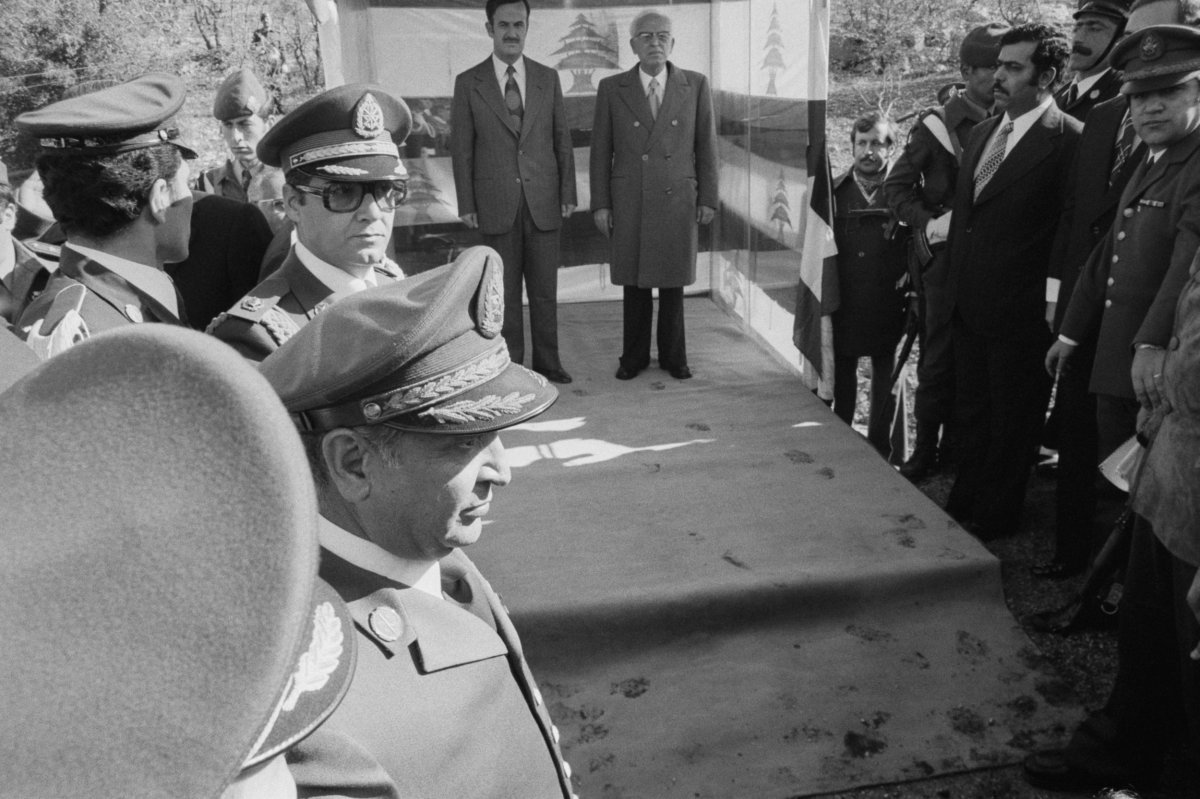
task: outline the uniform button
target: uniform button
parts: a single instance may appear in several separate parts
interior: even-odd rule
[[[368,617],[368,625],[374,634],[381,640],[387,642],[397,641],[403,633],[403,623],[398,613],[390,607],[380,606],[371,611]]]
[[[643,161],[647,161],[649,158],[648,154],[643,154],[641,158],[642,158]]]
[[[1119,262],[1119,256],[1115,254],[1111,257],[1111,262],[1115,264]]]
[[[534,703],[536,707],[541,707],[543,703],[543,697],[539,689],[534,688],[533,695]]]
[[[555,744],[558,744],[560,740],[560,731],[556,726],[552,724],[551,728],[552,738]]]
[[[522,182],[520,177],[517,177],[515,180],[516,183],[519,184]]]
[[[144,318],[140,308],[132,304],[127,304],[124,308],[124,312],[128,319],[134,323],[139,324],[143,322]]]
[[[1125,208],[1122,213],[1125,218],[1129,218],[1133,216],[1134,212],[1133,208]]]
[[[640,122],[638,121],[634,121],[633,126],[636,127],[640,127]]]
[[[861,251],[858,252],[858,257],[862,258],[865,257],[865,252]]]
[[[1112,305],[1112,300],[1108,298],[1105,302],[1105,307],[1111,307]]]
[[[1171,351],[1178,350],[1181,344],[1180,339],[1174,335],[1170,340],[1168,346]]]
[[[1111,286],[1115,283],[1115,279],[1111,277],[1107,279],[1107,286]]]
[[[563,762],[564,774],[569,781],[572,775],[572,770],[569,762],[564,760]]]
[[[677,119],[673,119],[671,122],[672,127],[673,126],[678,126],[679,122]]]
[[[1125,231],[1120,231],[1117,235],[1117,240],[1123,240],[1127,237]]]

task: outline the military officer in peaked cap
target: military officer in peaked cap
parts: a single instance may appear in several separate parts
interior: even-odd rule
[[[5,557],[0,562],[0,708],[0,743],[4,764],[0,796],[27,799],[94,799],[98,797],[175,797],[179,799],[294,799],[297,793],[282,753],[315,730],[343,697],[354,669],[355,638],[345,605],[317,576],[316,503],[310,474],[288,416],[261,377],[230,349],[195,331],[156,325],[130,326],[95,336],[47,362],[28,361],[28,353],[0,345],[0,530]],[[322,733],[319,745],[359,764],[366,796],[395,796],[394,787],[363,751],[335,733]],[[221,507],[221,524],[211,523],[215,507]]]
[[[37,168],[44,184],[45,199],[66,235],[59,267],[40,296],[19,315],[14,328],[45,358],[100,330],[149,321],[181,324],[184,314],[171,279],[162,272],[163,263],[181,260],[188,255],[192,196],[188,188],[189,162],[196,154],[180,141],[180,132],[173,119],[185,101],[185,90],[178,77],[149,73],[125,83],[67,99],[19,116],[15,123],[23,134],[35,137],[42,146]]]
[[[1055,100],[1061,110],[1084,122],[1093,107],[1117,96],[1122,81],[1120,73],[1111,66],[1109,57],[1113,49],[1122,38],[1129,15],[1130,0],[1079,0],[1074,17],[1071,53],[1067,68],[1074,76],[1055,93]]]
[[[411,131],[412,117],[406,104],[376,85],[354,84],[333,88],[311,99],[285,116],[264,135],[257,148],[258,159],[268,166],[282,168],[284,174],[283,199],[288,217],[295,225],[294,244],[279,268],[210,325],[207,331],[230,344],[250,360],[261,360],[336,299],[378,284],[403,278],[402,272],[386,256],[396,209],[407,195],[407,174],[397,147]]]
[[[496,252],[480,246],[466,260],[351,296],[331,306],[260,364],[260,371],[275,388],[300,428],[318,488],[322,575],[349,604],[362,639],[355,683],[330,725],[371,752],[406,796],[487,799],[562,799],[571,795],[571,771],[557,747],[558,734],[522,654],[518,637],[495,592],[461,549],[476,541],[496,490],[511,481],[510,467],[498,431],[541,414],[558,396],[545,378],[511,361],[503,336],[503,268]],[[294,772],[301,787],[314,776],[327,786],[354,781],[353,765],[315,756]]]
[[[278,167],[268,166],[258,159],[256,147],[274,121],[273,111],[274,102],[252,71],[242,68],[227,76],[217,91],[213,104],[212,115],[220,125],[222,137],[230,156],[221,166],[205,171],[200,177],[199,188],[203,191],[246,202],[257,203],[267,197],[273,174],[279,172]]]

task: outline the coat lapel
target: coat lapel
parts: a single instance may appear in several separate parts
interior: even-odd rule
[[[535,123],[538,115],[549,105],[551,88],[548,82],[544,70],[536,69],[533,63],[527,57],[525,61],[526,75],[526,92],[524,113],[522,118],[521,133],[522,138],[527,134]]]
[[[1153,165],[1149,165],[1145,155],[1140,162],[1138,169],[1131,178],[1126,191],[1122,196],[1122,205],[1127,205],[1135,199],[1145,193],[1148,189],[1165,176],[1178,171],[1178,165],[1190,158],[1200,145],[1200,128],[1197,128],[1180,141],[1168,147]]]
[[[475,67],[474,72],[476,83],[476,90],[488,105],[499,118],[502,124],[515,134],[519,135],[519,131],[513,123],[505,103],[504,98],[492,67],[491,57]]]
[[[1053,153],[1053,139],[1061,135],[1062,119],[1062,112],[1051,104],[1022,137],[1003,161],[975,201],[976,205],[985,202],[1025,175]]]
[[[654,120],[651,115],[648,101],[643,90],[638,70],[639,66],[635,65],[633,69],[622,74],[618,87],[618,95],[634,114],[639,122],[649,131],[653,128]]]
[[[690,90],[690,85],[685,75],[678,69],[668,62],[667,69],[667,78],[657,119],[653,123],[649,144],[653,144],[670,126],[670,121],[679,108],[686,102],[687,95]],[[649,104],[647,99],[643,99],[649,115]]]

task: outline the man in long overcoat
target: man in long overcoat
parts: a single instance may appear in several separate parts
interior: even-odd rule
[[[693,376],[687,362],[683,309],[683,288],[694,282],[699,224],[710,223],[718,202],[716,137],[710,91],[705,75],[677,67],[668,60],[674,44],[669,17],[650,11],[639,14],[630,26],[631,46],[640,61],[634,69],[602,80],[598,88],[592,138],[590,173],[594,223],[610,239],[611,282],[624,287],[624,342],[617,379],[630,380],[649,365],[653,308],[652,289],[659,288],[658,364],[679,380]]]

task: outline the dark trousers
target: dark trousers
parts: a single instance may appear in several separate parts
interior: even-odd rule
[[[511,359],[518,364],[524,362],[525,344],[523,317],[523,289],[528,293],[532,349],[532,368],[536,370],[554,370],[562,368],[559,353],[557,326],[557,280],[560,263],[560,230],[543,231],[536,228],[523,197],[512,230],[496,235],[486,234],[482,236],[483,243],[495,249],[504,263],[505,313],[502,331]]]
[[[653,322],[653,300],[652,289],[626,286],[623,291],[623,352],[620,358],[620,364],[628,369],[641,370],[649,366],[651,337]],[[657,330],[657,344],[660,367],[670,369],[687,366],[682,287],[669,288],[659,288],[659,316]]]
[[[895,413],[895,398],[892,392],[890,379],[895,363],[895,349],[891,349],[870,355],[872,372],[870,389],[867,439],[886,460],[891,455],[891,423]],[[847,424],[852,424],[857,402],[857,371],[858,357],[835,355],[834,368],[833,412]]]
[[[1174,742],[1187,745],[1194,766],[1200,740],[1200,663],[1191,661],[1187,654],[1200,638],[1200,625],[1186,604],[1186,594],[1197,569],[1172,556],[1157,539],[1145,519],[1136,518],[1119,615],[1117,676],[1105,709],[1086,720],[1072,738],[1066,750],[1068,759],[1081,769],[1100,775],[1155,777],[1160,770],[1166,752]]]
[[[917,370],[917,384],[913,410],[917,426],[917,447],[937,447],[939,430],[950,425],[953,418],[955,384],[951,321],[951,296],[946,287],[925,282],[923,288],[923,321]],[[944,251],[934,257],[945,257]]]
[[[975,522],[983,538],[1007,534],[1016,528],[1022,511],[1027,484],[1037,452],[1051,382],[1043,367],[1043,358],[1052,338],[1048,329],[1026,337],[1002,338],[982,336],[971,332],[957,315],[953,322],[953,342],[956,376],[956,402],[955,429],[959,468],[946,508],[957,519]]]
[[[1095,351],[1095,336],[1078,347],[1058,381],[1054,408],[1058,419],[1058,456],[1056,493],[1055,561],[1075,567],[1085,566],[1116,517],[1108,518],[1108,528],[1097,516],[1097,498],[1101,483],[1108,483],[1096,470],[1100,460],[1098,440],[1096,397],[1088,391]]]

